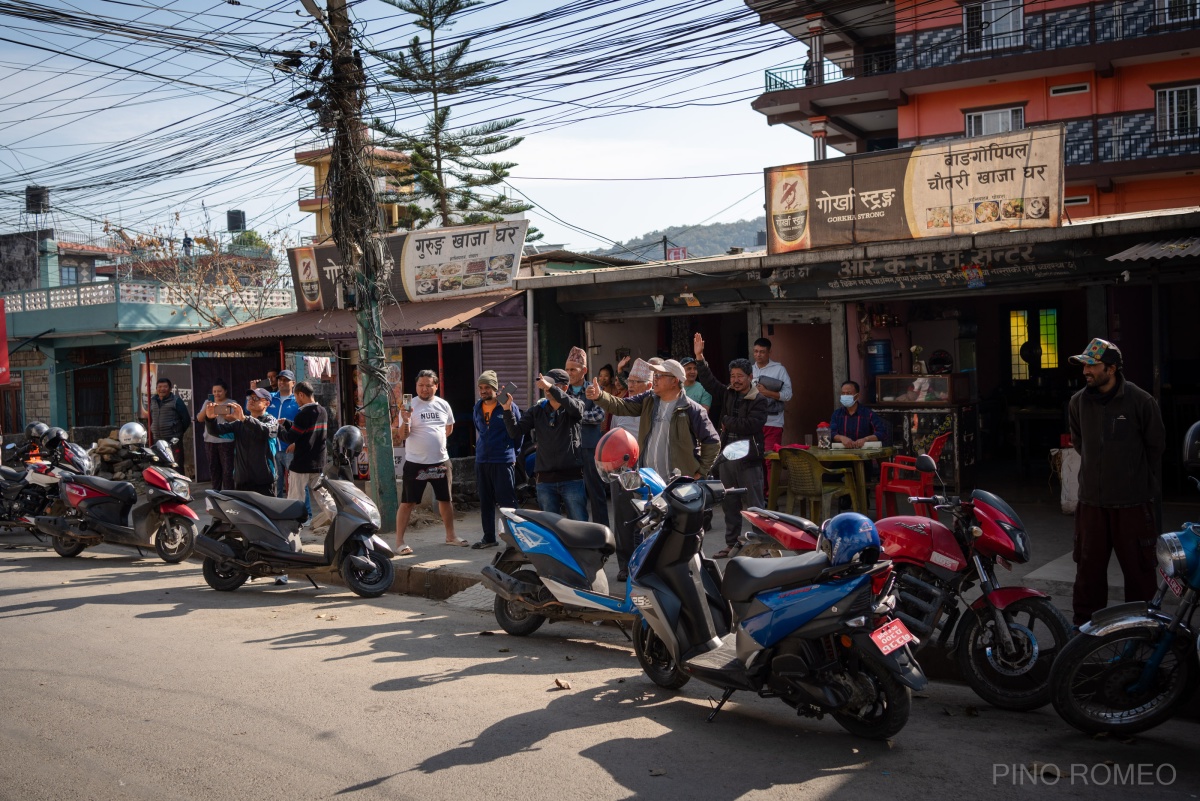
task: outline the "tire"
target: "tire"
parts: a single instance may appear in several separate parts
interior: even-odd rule
[[[1067,723],[1088,734],[1102,733],[1133,734],[1150,729],[1168,720],[1182,707],[1195,689],[1197,674],[1194,655],[1190,652],[1195,644],[1180,640],[1164,657],[1152,688],[1147,692],[1132,696],[1127,689],[1137,679],[1146,660],[1153,651],[1162,631],[1156,627],[1142,627],[1117,631],[1102,637],[1079,634],[1064,648],[1057,660],[1051,677],[1052,699],[1055,710]]]
[[[373,598],[381,596],[390,589],[395,578],[395,569],[391,559],[378,551],[372,550],[363,554],[373,562],[374,570],[365,571],[352,564],[349,555],[344,558],[341,565],[341,574],[347,585],[355,594],[365,598]]]
[[[871,687],[874,693],[874,702],[864,715],[855,715],[843,711],[832,713],[833,718],[845,729],[853,735],[866,739],[884,740],[894,736],[907,724],[911,709],[911,693],[887,668],[874,659],[860,654],[856,660],[861,670],[852,673],[851,679]]]
[[[155,537],[155,550],[163,561],[169,564],[176,564],[190,557],[194,549],[197,527],[195,521],[179,515],[169,515],[164,520]]]
[[[670,654],[665,645],[644,620],[638,620],[633,627],[633,645],[635,654],[644,672],[658,686],[671,690],[678,690],[688,683],[690,676],[682,670]]]
[[[82,541],[59,537],[52,537],[52,546],[55,552],[60,556],[66,558],[73,558],[79,555],[87,546]]]
[[[546,620],[545,616],[536,614],[521,602],[510,602],[497,595],[494,600],[494,615],[501,628],[507,633],[513,636],[528,636],[540,628]],[[512,574],[513,578],[526,583],[540,585],[541,583],[535,571],[524,568]]]
[[[1016,651],[1012,658],[1006,657],[995,634],[996,623],[989,607],[976,614],[968,613],[958,638],[956,652],[959,668],[966,681],[981,698],[996,707],[1016,711],[1034,710],[1049,703],[1051,694],[1050,679],[1053,663],[1070,639],[1070,627],[1062,614],[1047,598],[1023,598],[1011,604],[1003,611]]]
[[[214,590],[225,592],[231,592],[236,590],[249,579],[249,574],[238,568],[221,569],[212,557],[204,557],[202,572],[206,582]]]

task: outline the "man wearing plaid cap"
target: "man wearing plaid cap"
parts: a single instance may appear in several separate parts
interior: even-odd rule
[[[1076,511],[1074,554],[1077,570],[1073,593],[1074,625],[1079,626],[1108,604],[1107,568],[1111,554],[1115,551],[1124,576],[1126,602],[1151,600],[1157,589],[1155,549],[1159,532],[1157,505],[1161,498],[1161,468],[1166,436],[1158,404],[1152,396],[1124,378],[1122,354],[1115,344],[1096,337],[1084,352],[1069,359],[1082,366],[1086,386],[1069,401],[1069,425],[1072,444],[1081,456],[1079,502]]]

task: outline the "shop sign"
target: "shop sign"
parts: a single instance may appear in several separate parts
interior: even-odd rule
[[[772,255],[820,247],[1031,228],[1056,227],[1061,224],[1063,184],[1063,125],[1057,124],[996,135],[846,157],[826,161],[767,168],[765,175],[768,227],[768,252]]]

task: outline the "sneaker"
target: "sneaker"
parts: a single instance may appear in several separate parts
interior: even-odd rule
[[[472,544],[470,547],[476,550],[496,547],[499,543],[496,541],[480,541]]]
[[[284,574],[276,577],[274,581],[274,585],[287,585],[289,580],[288,575]]]
[[[617,573],[616,580],[619,582],[624,582],[628,580],[628,573],[626,570],[622,570]]]

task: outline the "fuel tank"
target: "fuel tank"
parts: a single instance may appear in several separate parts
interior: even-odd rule
[[[924,565],[933,565],[942,569],[957,572],[966,567],[966,560],[953,533],[948,527],[933,519],[919,516],[894,516],[877,521],[876,525],[886,558],[896,562]]]

